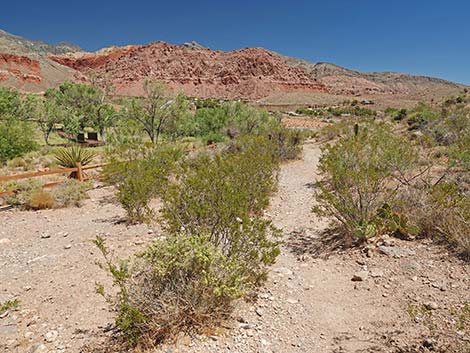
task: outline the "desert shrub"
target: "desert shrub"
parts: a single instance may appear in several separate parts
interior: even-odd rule
[[[26,170],[31,169],[32,165],[31,163],[24,158],[22,157],[15,157],[15,158],[8,161],[7,163],[7,167],[10,168],[21,168],[24,170]]]
[[[140,147],[140,151],[127,152],[126,150],[121,151],[121,155],[109,155],[109,163],[104,172],[106,178],[109,183],[116,186],[118,200],[126,211],[127,215],[127,219],[129,223],[147,222],[151,220],[153,216],[153,212],[149,204],[151,200],[157,196],[166,186],[172,170],[182,155],[182,150],[165,146],[161,146],[157,148],[151,147]],[[123,152],[129,159],[119,159]]]
[[[432,221],[436,231],[447,239],[466,255],[470,259],[470,196],[464,194],[457,184],[444,182],[434,186],[430,196],[430,200],[433,207],[434,215]]]
[[[352,107],[330,107],[326,109],[326,112],[334,116],[339,116],[347,114],[348,115],[352,115],[360,117],[371,117],[377,114],[374,111],[367,108],[362,107],[358,106],[354,106]]]
[[[86,192],[89,187],[90,189],[90,183],[84,182],[80,182],[74,179],[70,179],[53,189],[52,193],[55,201],[55,207],[62,208],[60,207],[65,207],[80,206],[83,200],[87,198]]]
[[[339,139],[335,144],[326,146],[323,150],[323,155],[320,161],[319,168],[325,176],[324,180],[318,183],[317,206],[314,211],[321,215],[332,216],[339,222],[346,234],[356,239],[362,239],[376,235],[384,225],[384,218],[389,216],[388,210],[393,208],[396,196],[406,172],[416,163],[416,153],[408,141],[396,135],[387,125],[374,123],[351,126],[349,134]],[[398,218],[394,222],[401,222]]]
[[[0,121],[0,164],[6,163],[7,161],[16,157],[19,157],[31,151],[35,150],[38,146],[31,137],[34,133],[30,125],[26,122],[12,118],[4,121]]]
[[[25,206],[30,209],[38,210],[47,209],[53,208],[55,204],[54,195],[50,192],[42,189],[38,189],[31,192],[27,199]]]
[[[204,235],[194,235],[190,237],[173,236],[155,242],[144,251],[133,258],[130,263],[123,263],[119,266],[114,265],[104,244],[102,239],[97,239],[97,243],[105,256],[120,290],[117,296],[110,301],[117,310],[116,324],[122,331],[131,345],[138,343],[151,345],[173,336],[181,331],[190,333],[204,327],[210,327],[218,324],[230,315],[234,300],[241,298],[252,289],[254,279],[250,277],[251,270],[238,256],[227,256]]]
[[[324,110],[320,109],[316,109],[305,107],[301,107],[303,108],[298,108],[296,111],[297,114],[309,116],[313,116],[317,117],[322,116],[325,114]]]
[[[321,128],[319,132],[318,137],[326,141],[330,141],[338,138],[344,136],[351,134],[352,126],[355,124],[363,124],[367,125],[374,122],[369,118],[345,118],[340,121],[333,124],[327,125]]]
[[[32,179],[26,179],[28,180],[17,181],[6,183],[1,185],[3,191],[17,190],[17,192],[13,195],[5,197],[7,203],[13,206],[20,207],[26,205],[30,199],[30,195],[41,188],[41,184],[38,180]]]
[[[392,119],[396,121],[400,121],[404,120],[407,116],[407,111],[406,109],[402,109],[392,108],[389,107],[383,112]]]
[[[4,302],[0,303],[0,315],[4,314],[6,311],[13,310],[17,309],[20,303],[18,299],[14,299],[12,300],[8,300]]]
[[[176,175],[177,183],[173,183],[163,196],[164,205],[162,212],[171,232],[176,232],[183,228],[190,234],[199,233],[207,233],[215,237],[219,237],[219,233],[223,233],[227,227],[231,227],[238,224],[237,218],[248,217],[250,213],[258,213],[268,205],[270,193],[274,190],[276,183],[274,173],[278,167],[277,158],[273,153],[274,149],[273,144],[263,137],[250,138],[246,137],[238,140],[228,151],[213,155],[203,154],[188,160],[181,172]]]
[[[205,153],[185,159],[180,168],[174,171],[174,176],[162,194],[163,205],[162,216],[166,237],[157,241],[141,253],[126,261],[117,261],[109,252],[101,238],[95,240],[105,259],[104,267],[111,273],[119,290],[117,296],[106,297],[118,312],[116,323],[131,345],[153,345],[171,337],[182,331],[198,331],[203,327],[215,325],[230,314],[234,301],[252,294],[258,285],[266,278],[267,266],[273,263],[279,253],[279,231],[268,221],[261,217],[262,210],[267,206],[269,194],[274,190],[276,182],[275,173],[278,167],[278,158],[273,151],[273,143],[263,136],[249,137],[242,136],[223,152]],[[98,292],[104,295],[104,287],[98,286]]]
[[[187,136],[201,137],[206,142],[222,142],[228,140],[228,136],[227,131],[235,132],[238,134],[257,134],[268,133],[273,126],[280,126],[280,121],[274,117],[270,116],[266,111],[260,110],[239,102],[229,102],[224,104],[208,107],[204,107],[197,110],[193,118],[183,121],[180,127],[180,136],[186,135]]]
[[[276,145],[276,151],[277,155],[281,161],[293,160],[299,158],[302,151],[302,144],[305,138],[305,134],[299,130],[291,130],[283,127],[279,127],[281,128],[276,129],[269,133],[269,136]]]
[[[406,121],[408,125],[409,130],[423,130],[427,128],[431,124],[438,120],[440,116],[440,113],[434,110],[430,107],[420,102],[417,107],[410,111],[407,115]]]

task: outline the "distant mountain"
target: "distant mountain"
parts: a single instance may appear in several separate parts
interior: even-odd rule
[[[365,73],[344,68],[334,64],[326,63],[313,63],[303,60],[285,56],[282,57],[285,63],[292,67],[300,68],[305,71],[308,75],[322,82],[328,89],[330,93],[351,95],[378,94],[392,94],[419,95],[433,90],[444,91],[462,90],[463,85],[437,78],[390,72],[381,72]]]
[[[21,54],[38,54],[42,55],[46,54],[59,55],[71,52],[83,51],[84,50],[75,45],[67,43],[59,43],[55,45],[51,45],[41,41],[34,41],[12,34],[0,29],[0,53]]]
[[[28,91],[42,91],[68,80],[87,82],[89,75],[104,75],[112,81],[117,95],[142,95],[144,81],[149,78],[166,81],[175,91],[183,91],[190,96],[241,99],[253,101],[262,100],[273,102],[278,100],[288,104],[297,100],[292,98],[295,94],[307,97],[303,102],[317,103],[318,97],[332,97],[338,100],[350,97],[360,97],[377,100],[394,101],[401,99],[412,101],[436,99],[459,92],[465,86],[436,78],[395,73],[363,73],[327,63],[313,63],[279,54],[262,48],[247,48],[227,52],[208,49],[195,42],[175,45],[163,42],[156,42],[145,45],[133,45],[105,48],[93,53],[85,52],[78,47],[70,44],[51,45],[38,41],[31,41],[0,30],[0,84]]]

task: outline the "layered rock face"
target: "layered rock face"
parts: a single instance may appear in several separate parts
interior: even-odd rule
[[[237,98],[252,100],[266,96],[274,92],[299,90],[327,92],[326,87],[315,79],[306,74],[303,69],[291,67],[284,62],[281,57],[266,50],[258,48],[241,49],[229,52],[217,51],[196,47],[179,46],[160,42],[142,46],[133,46],[106,49],[93,54],[74,54],[63,56],[50,56],[52,60],[86,74],[90,72],[109,76],[118,94],[127,95],[139,95],[143,93],[143,82],[147,79],[165,80],[172,89],[184,91],[187,95],[200,97]]]

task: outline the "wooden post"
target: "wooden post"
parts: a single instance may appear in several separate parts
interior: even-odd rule
[[[81,163],[80,162],[76,164],[77,170],[77,178],[81,183],[84,179],[83,172]]]

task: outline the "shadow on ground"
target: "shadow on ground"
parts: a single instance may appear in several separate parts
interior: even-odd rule
[[[292,231],[285,242],[284,245],[290,252],[298,257],[302,257],[306,255],[312,256],[315,258],[327,258],[335,253],[351,248],[356,245],[350,237],[345,237],[340,228],[334,227],[316,232],[303,229]]]

